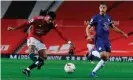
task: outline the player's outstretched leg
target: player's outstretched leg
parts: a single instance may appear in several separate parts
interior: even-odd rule
[[[35,68],[36,68],[39,63],[39,62],[35,54],[34,55],[35,51],[35,47],[36,49],[35,45],[29,45],[28,48],[30,55],[29,53],[29,57],[33,62],[30,66],[23,70],[22,73],[26,75],[28,78],[30,75],[30,71]]]
[[[33,62],[30,66],[23,70],[22,72],[28,77],[30,76],[30,71],[35,68],[37,67],[37,69],[40,69],[43,64],[44,66],[44,60],[43,60],[40,58],[38,58],[37,61]]]
[[[38,60],[39,62],[37,66],[37,69],[41,69],[41,66],[45,65],[44,64],[44,62],[45,58],[43,57],[38,56],[40,57],[36,57],[36,55],[34,54],[30,54],[29,56],[32,61],[34,62]]]
[[[46,49],[42,49],[38,51],[39,55],[38,61],[41,62],[37,65],[37,69],[41,69],[41,68],[44,64],[44,60],[48,59],[47,58],[47,53]]]
[[[97,71],[102,68],[108,59],[108,56],[106,52],[102,52],[104,53],[101,53],[101,58],[102,58],[98,63],[91,73],[90,76],[93,77],[97,77],[96,74]]]
[[[28,67],[22,71],[27,77],[30,77],[30,72],[33,68],[37,67],[37,65],[38,61],[37,61],[33,63]]]
[[[104,62],[102,59],[101,59],[93,70],[90,75],[92,77],[97,77],[96,74],[96,73],[102,66]]]

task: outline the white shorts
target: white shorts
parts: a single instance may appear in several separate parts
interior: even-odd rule
[[[32,37],[31,36],[28,40],[27,38],[27,46],[31,45],[35,45],[37,51],[41,50],[42,49],[46,49],[46,46],[38,40],[36,38]]]

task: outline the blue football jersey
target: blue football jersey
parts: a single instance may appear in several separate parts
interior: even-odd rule
[[[110,42],[109,39],[109,30],[111,23],[112,25],[111,17],[110,16],[106,14],[104,15],[96,14],[95,17],[94,15],[90,21],[90,25],[89,23],[90,26],[95,26],[96,33],[95,37],[95,41],[98,41],[99,43],[99,41],[103,43],[106,42],[104,43],[109,42]]]

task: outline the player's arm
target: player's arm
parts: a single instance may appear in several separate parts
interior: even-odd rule
[[[11,31],[20,29],[25,28],[29,26],[27,23],[25,23],[19,26],[13,26],[15,27],[10,26],[6,29],[9,31]]]
[[[92,38],[90,32],[91,34],[91,25],[88,25],[86,28],[86,39],[90,41],[92,41]]]
[[[129,36],[124,32],[118,28],[113,24],[110,25],[112,29],[116,32],[121,34],[122,35],[126,38]]]
[[[16,30],[29,27],[30,25],[34,23],[34,21],[35,21],[39,18],[35,16],[36,17],[34,17],[30,20],[19,26],[13,26],[15,27],[10,26],[6,29],[9,31]]]
[[[73,47],[74,50],[75,48],[75,47],[73,43],[64,36],[60,28],[58,26],[57,28],[57,23],[54,28],[55,31],[56,29],[56,31],[60,37]]]
[[[92,39],[91,34],[90,34],[92,30],[92,26],[95,26],[96,24],[96,17],[94,15],[91,20],[90,21],[90,22],[86,28],[86,38],[88,41],[92,41]]]

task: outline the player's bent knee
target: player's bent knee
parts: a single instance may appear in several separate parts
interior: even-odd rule
[[[101,54],[101,59],[103,59],[105,61],[109,60],[108,59],[108,57],[106,53],[102,53],[104,54]]]
[[[105,58],[101,58],[105,61],[109,60],[106,58]]]
[[[39,52],[39,57],[45,58],[43,59],[46,60],[47,58],[47,54],[45,49],[42,49],[40,50],[39,50],[38,54]]]
[[[37,59],[37,58],[35,54],[35,46],[33,45],[29,45],[28,48],[29,53],[29,57],[34,63]]]
[[[105,61],[107,61],[107,57],[103,56],[101,58]]]
[[[47,56],[38,56],[44,60],[47,60]]]

